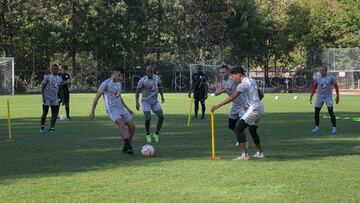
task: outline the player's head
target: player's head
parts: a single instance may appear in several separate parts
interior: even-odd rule
[[[59,68],[57,64],[53,64],[51,70],[52,74],[57,75],[59,71]]]
[[[154,69],[153,66],[150,65],[146,67],[146,74],[148,78],[152,78],[154,73]]]
[[[68,66],[64,64],[61,66],[62,73],[66,73],[68,69]]]
[[[219,70],[220,75],[222,78],[223,79],[227,79],[229,76],[229,67],[226,65],[222,65]]]
[[[321,66],[319,68],[319,72],[322,77],[325,77],[327,74],[327,67]]]
[[[197,65],[197,71],[198,73],[202,73],[203,71],[203,67],[201,65]]]
[[[231,74],[234,81],[238,83],[242,81],[246,76],[244,68],[240,67],[235,67],[230,70],[230,74]]]
[[[112,72],[112,76],[111,76],[114,81],[121,81],[123,78],[124,71],[123,67],[119,66],[115,66],[114,68],[113,66]]]

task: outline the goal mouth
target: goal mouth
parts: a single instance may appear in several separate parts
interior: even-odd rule
[[[15,58],[13,57],[0,57],[0,82],[1,80],[0,87],[0,94],[9,94],[14,95],[15,93]]]

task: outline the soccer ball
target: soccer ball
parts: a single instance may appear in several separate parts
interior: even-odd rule
[[[296,96],[294,96],[294,100],[297,100],[298,97]]]
[[[275,100],[278,100],[279,98],[279,96],[275,96]]]
[[[151,145],[147,144],[143,146],[141,150],[141,154],[145,157],[152,157],[154,153],[154,147]]]
[[[67,116],[65,115],[60,115],[59,118],[59,120],[63,121],[67,119]]]

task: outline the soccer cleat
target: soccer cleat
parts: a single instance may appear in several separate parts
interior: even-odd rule
[[[310,132],[315,133],[319,133],[320,132],[320,128],[317,126]]]
[[[332,130],[332,134],[336,134],[337,132],[337,131],[336,127],[333,127]]]
[[[155,143],[159,143],[159,135],[155,133],[154,135],[153,133],[153,136]]]
[[[202,115],[201,120],[204,120],[205,118],[205,116],[203,116]]]
[[[192,118],[195,120],[199,119],[198,118],[198,116],[196,115]]]
[[[241,160],[250,160],[250,156],[248,154],[244,153],[242,153],[242,155],[237,157],[237,158],[232,159],[236,161]]]
[[[126,152],[128,154],[133,154],[133,147],[130,145],[129,145]]]
[[[259,158],[265,158],[264,154],[262,153],[264,152],[261,152],[257,151],[255,155],[252,157]]]
[[[55,129],[54,128],[50,128],[49,131],[49,133],[55,133]]]
[[[44,127],[40,127],[40,129],[39,133],[43,134],[45,132],[45,128]]]
[[[146,140],[148,143],[152,143],[152,139],[151,135],[146,135]]]

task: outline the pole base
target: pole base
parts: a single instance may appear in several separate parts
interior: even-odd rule
[[[216,156],[215,157],[211,157],[211,160],[220,160],[220,157]]]

